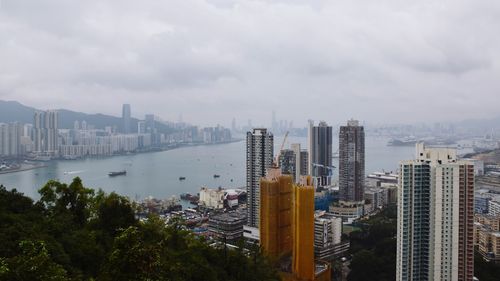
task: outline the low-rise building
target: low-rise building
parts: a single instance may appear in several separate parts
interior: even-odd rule
[[[475,244],[479,252],[485,260],[491,261],[500,262],[500,216],[483,215],[477,214],[475,216],[474,231],[475,229]]]
[[[488,214],[492,216],[500,216],[500,200],[496,198],[491,200],[488,203]]]
[[[200,191],[200,195],[199,204],[200,208],[211,209],[223,209],[224,207],[224,202],[225,192],[226,191],[221,188],[214,189],[210,189],[206,187],[202,187]]]
[[[246,214],[242,212],[238,212],[234,211],[236,212],[231,212],[214,215],[209,218],[208,227],[211,236],[225,242],[230,243],[234,243],[243,238],[243,227],[247,221]]]
[[[388,193],[386,189],[380,188],[369,188],[365,190],[365,202],[371,206],[371,209],[365,209],[365,212],[368,213],[375,210],[376,209],[381,209],[387,206],[388,202]]]
[[[330,206],[329,210],[334,216],[342,218],[343,223],[346,224],[352,224],[353,221],[358,219],[362,217],[364,214],[364,205],[362,204],[358,204],[350,202],[340,201],[339,200],[339,204],[334,205]]]
[[[322,211],[315,213],[315,227],[314,248],[315,258],[320,260],[331,261],[336,257],[341,256],[345,252],[349,250],[349,242],[342,243],[341,239],[342,235],[342,218],[334,216],[333,214]]]

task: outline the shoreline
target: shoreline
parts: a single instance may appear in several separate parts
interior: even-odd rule
[[[26,171],[33,170],[46,167],[49,165],[32,165],[29,167],[22,167],[18,169],[12,170],[0,171],[0,175],[4,174],[8,174],[20,172]]]
[[[229,141],[214,143],[198,143],[178,144],[175,146],[156,149],[152,149],[144,151],[139,151],[127,153],[122,153],[106,156],[96,156],[94,157],[90,156],[73,159],[57,158],[46,161],[40,163],[48,163],[54,161],[70,161],[90,159],[106,159],[120,156],[135,155],[139,154],[152,153],[163,152],[177,149],[181,148],[203,146],[209,146],[227,144],[240,142],[245,139],[235,139]],[[22,167],[18,169],[12,170],[0,171],[0,175],[5,174],[9,174],[26,171],[47,167],[49,165],[43,164],[37,165],[33,164],[28,167]]]

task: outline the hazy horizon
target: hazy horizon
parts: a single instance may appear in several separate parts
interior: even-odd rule
[[[351,118],[377,124],[461,121],[467,119],[493,118],[499,116],[500,63],[500,2],[452,0],[403,3],[395,0],[369,1],[277,1],[266,0],[248,1],[222,0],[120,1],[105,3],[101,1],[28,0],[0,0],[0,100],[16,100],[26,105],[42,109],[61,108],[89,113],[103,113],[120,117],[122,103],[132,104],[132,115],[139,118],[151,112],[165,120],[177,121],[182,114],[184,122],[203,125],[221,124],[228,126],[234,116],[241,125],[252,119],[254,125],[270,125],[271,111],[276,110],[277,119],[292,120],[297,127],[305,126],[308,119],[340,123]]]

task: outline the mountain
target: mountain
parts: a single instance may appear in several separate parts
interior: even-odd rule
[[[33,123],[33,115],[36,109],[31,107],[25,106],[18,102],[14,101],[4,101],[0,100],[0,122],[16,122],[16,121],[24,123]]]
[[[75,121],[84,121],[98,129],[104,129],[105,126],[115,126],[121,130],[123,122],[121,117],[102,114],[90,114],[63,109],[59,109],[59,128],[66,129],[73,128]],[[0,100],[0,123],[14,122],[29,123],[33,123],[33,117],[34,113],[37,109],[22,104],[16,101],[4,101]],[[171,132],[173,129],[162,123],[158,123],[157,127],[160,132],[165,133]],[[131,127],[134,132],[139,119],[131,118]]]

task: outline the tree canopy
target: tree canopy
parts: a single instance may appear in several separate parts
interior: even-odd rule
[[[184,228],[181,222],[176,220],[167,225],[160,218],[152,216],[142,223],[135,218],[135,208],[127,198],[114,193],[109,194],[84,187],[80,178],[75,178],[69,185],[56,181],[50,181],[39,190],[40,199],[36,202],[15,190],[8,190],[0,185],[0,257],[0,281],[35,280],[110,280],[170,280],[174,281],[193,280],[279,280],[277,273],[269,262],[257,251],[251,254],[251,259],[241,251],[227,250],[210,247],[207,243]]]

